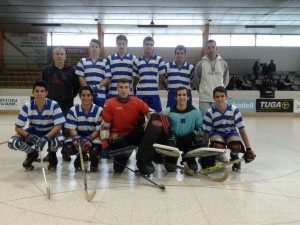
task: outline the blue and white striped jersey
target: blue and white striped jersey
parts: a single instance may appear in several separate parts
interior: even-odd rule
[[[62,125],[65,123],[65,119],[60,107],[56,101],[49,99],[45,98],[45,104],[43,109],[42,112],[39,112],[37,106],[34,99],[29,102],[25,103],[19,113],[17,121],[15,125],[20,128],[24,128],[27,122],[28,119],[29,123],[28,127],[33,131],[42,135],[46,134],[56,126],[58,125]]]
[[[80,59],[77,65],[76,70],[75,72],[77,76],[82,77],[83,77],[89,86],[98,84],[103,80],[106,78],[111,78],[111,74],[108,71],[108,69],[107,60],[100,57],[99,57],[95,63],[94,63],[90,57]],[[103,86],[99,89],[97,89],[97,97],[100,98],[105,99],[106,95],[105,86]]]
[[[133,67],[134,62],[136,58],[134,55],[127,53],[122,59],[116,52],[115,54],[108,56],[107,61],[108,68],[108,72],[112,75],[109,86],[109,97],[116,97],[118,94],[117,90],[117,86],[119,79],[124,78],[128,79],[131,83],[131,90],[130,95],[134,94],[133,93],[132,88]]]
[[[77,104],[71,108],[67,116],[67,119],[65,124],[65,128],[77,131],[78,135],[83,136],[87,136],[91,134],[95,131],[100,129],[102,108],[94,104],[92,104],[92,106],[88,114],[87,113],[86,115],[82,109],[81,104]]]
[[[186,62],[183,64],[181,68],[178,68],[178,66],[175,61],[173,61],[166,64],[166,78],[168,82],[168,91],[175,92],[178,87],[183,86],[191,90],[191,88],[190,84],[193,74],[194,70],[194,66]]]
[[[244,128],[244,126],[243,119],[239,110],[236,106],[227,103],[227,107],[225,113],[221,113],[214,104],[211,108],[209,108],[205,115],[203,119],[203,129],[205,132],[218,131],[216,132],[228,133],[232,131],[236,131],[237,129],[236,128],[240,129]]]
[[[144,96],[158,95],[159,74],[160,75],[165,74],[165,62],[160,56],[152,55],[148,61],[145,60],[144,56],[142,56],[136,59],[134,63],[134,76],[139,78],[139,82],[137,86],[137,95],[146,95]]]

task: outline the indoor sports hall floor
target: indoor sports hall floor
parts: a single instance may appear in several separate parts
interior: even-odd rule
[[[155,182],[165,185],[166,191],[161,190],[145,180],[136,176],[131,172],[126,170],[120,175],[112,173],[112,163],[105,161],[100,162],[99,173],[88,173],[88,187],[97,191],[94,198],[90,203],[85,200],[83,181],[81,172],[74,173],[73,165],[74,155],[71,163],[61,161],[61,156],[59,152],[59,163],[57,172],[46,172],[48,183],[51,189],[51,201],[46,197],[44,180],[40,163],[36,163],[33,171],[24,171],[22,166],[25,156],[22,152],[9,150],[6,144],[0,144],[0,225],[33,225],[38,224],[63,225],[90,225],[94,224],[117,225],[149,225],[153,224],[172,225],[178,224],[183,225],[255,225],[300,224],[300,117],[284,116],[282,117],[246,117],[245,122],[249,137],[253,148],[257,154],[257,159],[249,164],[243,164],[241,173],[231,172],[231,167],[226,168],[230,173],[229,177],[225,182],[221,183],[206,180],[197,176],[191,177],[183,175],[180,171],[176,173],[167,173],[162,165],[156,165],[156,173],[150,178]],[[14,132],[14,123],[16,119],[16,114],[6,114],[0,113],[0,143],[5,142]],[[135,168],[135,160],[132,154],[128,167]],[[221,172],[211,176],[221,176]]]

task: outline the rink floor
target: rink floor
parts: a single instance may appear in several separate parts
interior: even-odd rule
[[[153,224],[170,225],[255,225],[300,224],[300,117],[245,117],[245,123],[252,147],[257,154],[257,159],[249,164],[242,163],[242,172],[232,172],[228,166],[229,177],[225,182],[219,183],[203,179],[198,176],[190,177],[183,174],[179,171],[172,173],[166,172],[163,165],[156,165],[156,172],[151,176],[151,180],[166,186],[166,191],[161,190],[145,180],[136,176],[131,171],[126,170],[121,174],[114,174],[111,161],[101,160],[98,173],[88,173],[88,187],[97,191],[94,198],[90,203],[85,200],[83,180],[81,172],[75,173],[73,167],[74,155],[71,162],[62,162],[60,152],[58,153],[59,163],[57,172],[51,172],[46,169],[46,174],[51,193],[51,200],[47,199],[42,171],[40,163],[34,163],[35,167],[34,171],[25,171],[22,166],[25,156],[23,152],[9,150],[6,144],[0,144],[0,199],[1,225],[33,225],[38,224],[63,225],[90,225],[94,224],[117,225],[149,225]],[[4,142],[14,134],[14,124],[17,114],[0,114],[0,143]],[[133,153],[128,166],[135,169],[135,158]],[[220,176],[222,171],[211,175]]]

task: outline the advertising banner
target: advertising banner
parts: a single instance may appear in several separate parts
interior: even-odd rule
[[[294,106],[294,100],[292,99],[256,99],[256,112],[293,112]]]
[[[20,110],[24,104],[30,100],[30,98],[28,95],[27,97],[21,96],[0,96],[0,110]]]
[[[239,109],[240,112],[256,112],[256,99],[228,99],[227,102],[235,106]]]

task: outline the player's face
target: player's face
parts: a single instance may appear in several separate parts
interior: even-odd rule
[[[206,52],[207,55],[209,59],[215,59],[216,57],[217,52],[217,48],[215,43],[207,43]]]
[[[127,49],[127,44],[125,40],[118,40],[117,43],[117,47],[118,53],[125,54]]]
[[[175,99],[177,100],[177,105],[184,106],[188,105],[187,104],[187,102],[189,98],[186,90],[181,90],[179,91],[178,91]]]
[[[185,50],[177,50],[175,55],[175,59],[176,63],[180,63],[181,64],[185,62],[185,59],[186,55],[184,51]]]
[[[64,64],[66,57],[65,51],[62,49],[57,49],[53,54],[53,59],[55,62],[55,64]]]
[[[80,97],[82,105],[86,106],[91,105],[93,100],[93,96],[89,90],[83,90],[81,93]]]
[[[45,99],[48,94],[48,90],[47,92],[45,88],[40,86],[36,86],[34,90],[33,89],[32,93],[34,97],[36,102],[43,103],[44,103]]]
[[[146,41],[144,45],[143,44],[144,52],[144,53],[149,54],[153,54],[154,48],[154,42],[152,41]]]
[[[227,95],[226,97],[225,93],[221,92],[216,92],[214,96],[215,104],[218,106],[223,106],[221,105],[226,104],[227,100]]]
[[[118,93],[121,98],[127,98],[129,94],[130,90],[130,87],[129,83],[118,83],[117,89]]]
[[[97,43],[91,42],[89,49],[90,55],[93,56],[97,56],[98,58],[100,51],[100,47]]]

